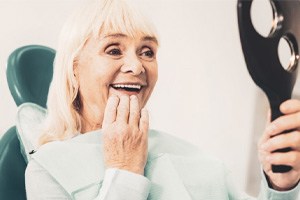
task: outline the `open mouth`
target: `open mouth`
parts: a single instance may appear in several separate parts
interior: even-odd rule
[[[111,84],[110,86],[115,89],[117,90],[131,92],[140,92],[143,87],[142,85],[132,84]]]

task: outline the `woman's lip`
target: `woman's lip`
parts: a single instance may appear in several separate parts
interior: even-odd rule
[[[110,87],[112,90],[112,94],[119,95],[117,96],[122,95],[126,95],[130,96],[132,95],[136,95],[140,94],[143,89],[143,87],[138,91],[128,91],[124,89],[116,89],[111,86]]]
[[[110,84],[110,86],[115,85],[139,85],[143,87],[148,85],[147,84],[142,82],[118,82]]]

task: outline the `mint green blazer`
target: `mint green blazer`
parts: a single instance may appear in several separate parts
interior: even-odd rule
[[[153,130],[149,130],[148,160],[145,169],[145,177],[148,179],[151,186],[144,199],[153,200],[246,200],[255,199],[235,190],[233,185],[230,180],[230,174],[221,161],[206,155],[200,151],[194,146],[170,135]],[[77,136],[67,141],[61,141],[53,142],[43,145],[33,156],[31,162],[36,162],[41,168],[42,172],[47,174],[66,194],[66,199],[81,199],[88,200],[97,198],[103,182],[105,171],[102,148],[102,138],[101,130],[99,130]],[[262,180],[260,196],[256,199],[263,200],[293,200],[297,198],[299,186],[290,191],[284,192],[279,192],[269,188],[264,176]],[[136,191],[129,187],[123,191],[121,196],[117,192],[122,190],[116,190],[109,196],[102,199],[113,200],[122,200]],[[141,199],[131,199],[134,200],[143,200]]]

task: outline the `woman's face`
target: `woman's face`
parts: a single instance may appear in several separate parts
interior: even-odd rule
[[[120,96],[123,95],[136,95],[139,100],[140,108],[144,107],[152,92],[157,80],[157,62],[156,58],[157,46],[157,40],[152,37],[144,36],[133,38],[123,34],[117,33],[102,36],[98,38],[91,37],[86,43],[82,50],[74,67],[74,73],[79,84],[79,90],[82,106],[82,115],[88,116],[93,122],[102,123],[103,115],[107,100],[109,96],[114,95]]]

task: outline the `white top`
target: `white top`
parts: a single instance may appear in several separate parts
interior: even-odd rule
[[[143,176],[129,172],[124,170],[114,169],[106,169],[105,174],[101,189],[95,198],[91,197],[81,196],[82,199],[109,200],[119,200],[123,199],[138,200],[147,199],[148,195],[150,191],[151,183],[148,179]],[[33,161],[29,163],[28,169],[26,172],[26,182],[27,200],[49,200],[47,199],[63,200],[72,199],[64,189],[37,163],[37,162]],[[97,193],[95,190],[92,194]],[[78,195],[77,198],[81,198]]]
[[[249,200],[256,199],[236,191],[230,180],[230,174],[221,162],[202,153],[190,144],[163,133],[151,130],[149,133],[148,158],[144,176],[118,169],[105,169],[102,160],[101,132],[97,131],[85,134],[65,142],[54,142],[44,145],[35,153],[26,170],[26,191],[28,200],[60,199],[93,200]],[[279,192],[269,188],[268,187],[265,177],[263,177],[261,188],[261,193],[257,199],[262,200],[296,200],[300,186],[299,185],[291,191]]]

